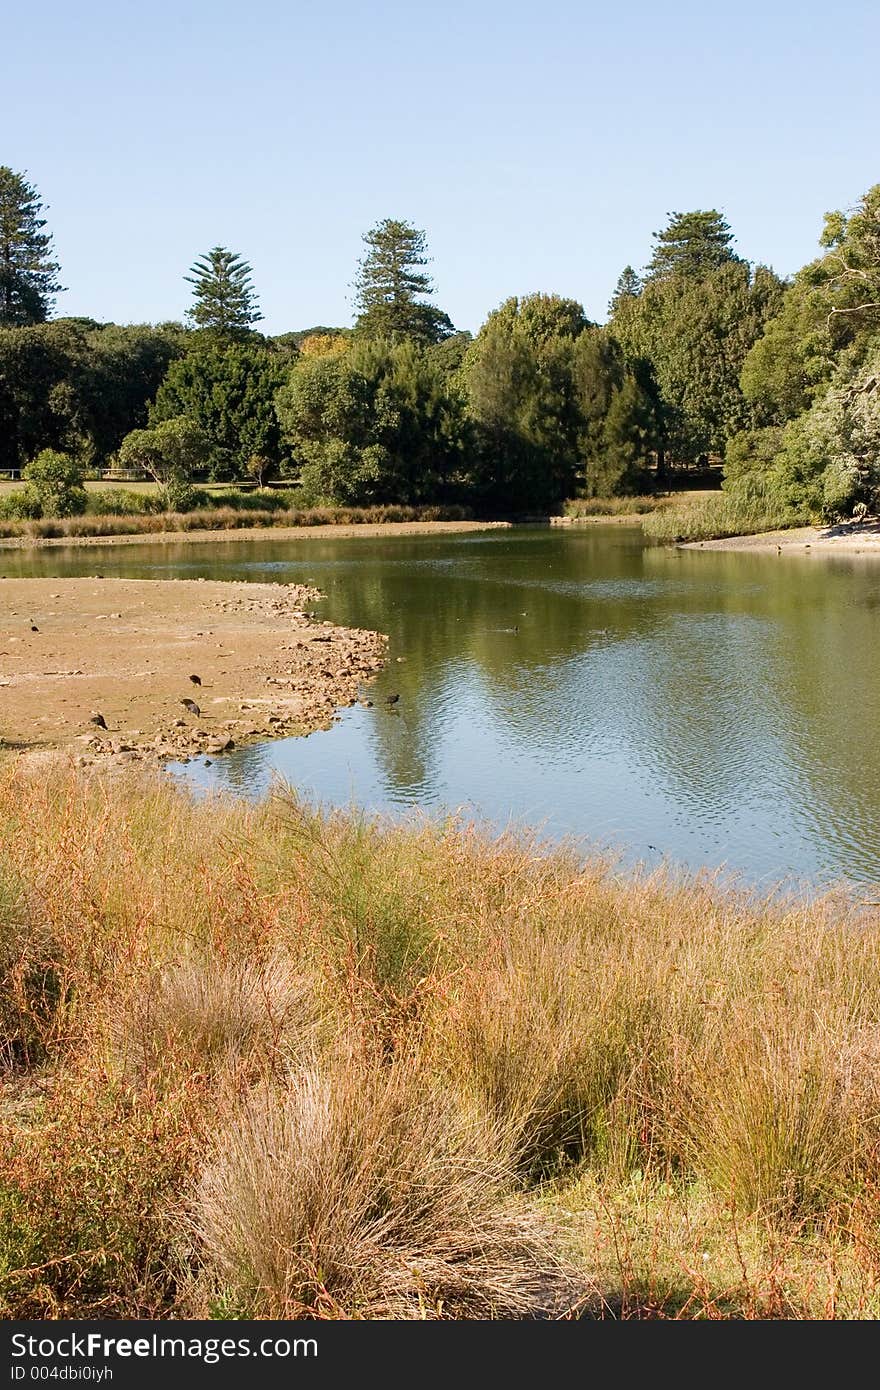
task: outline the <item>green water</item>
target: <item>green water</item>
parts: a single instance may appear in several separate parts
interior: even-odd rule
[[[830,560],[675,550],[646,545],[637,527],[595,526],[580,528],[533,528],[429,537],[272,539],[2,553],[0,573],[169,576],[313,582],[328,595],[317,608],[324,617],[389,633],[391,663],[374,688],[375,708],[346,711],[331,732],[243,749],[206,767],[194,762],[182,773],[199,787],[220,786],[258,795],[278,773],[317,801],[389,810],[412,806],[456,810],[500,825],[529,823],[553,837],[571,834],[621,848],[629,859],[729,866],[753,879],[880,880],[880,565],[857,557]],[[401,695],[393,711],[382,705],[384,694]]]

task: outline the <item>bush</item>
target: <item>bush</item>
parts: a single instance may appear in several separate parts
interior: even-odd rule
[[[142,979],[130,999],[113,1001],[110,1010],[111,1050],[121,1077],[144,1085],[160,1075],[186,1074],[194,1069],[205,1076],[222,1073],[226,1067],[255,1068],[287,1063],[301,1054],[314,1038],[317,1015],[315,991],[312,981],[297,974],[283,957],[277,956],[262,965],[252,961],[228,960],[201,956],[172,962],[157,970],[145,989]]]
[[[85,467],[70,455],[51,449],[45,449],[23,469],[23,476],[32,487],[38,499],[44,516],[63,518],[82,514],[86,510],[87,495],[83,486]]]
[[[94,1317],[155,1318],[170,1313],[179,1282],[180,1198],[193,1170],[194,1142],[203,1122],[197,1089],[141,1099],[138,1105],[98,1072],[93,1078],[51,1092],[38,1124],[22,1125],[15,1134],[0,1132],[0,1316],[20,1318]]]
[[[106,488],[101,490],[89,492],[86,511],[89,516],[138,516],[143,515],[155,509],[155,494],[118,488]]]
[[[654,495],[645,495],[632,497],[577,498],[566,501],[563,506],[563,514],[574,519],[587,517],[624,516],[642,515],[671,505],[671,499]]]
[[[32,485],[28,484],[23,487],[0,498],[0,518],[12,520],[28,520],[39,519],[43,514],[42,506],[38,493]]]
[[[283,490],[271,491],[267,490],[245,491],[231,488],[206,492],[204,506],[230,508],[243,511],[272,512],[287,510],[292,506],[291,494]]]

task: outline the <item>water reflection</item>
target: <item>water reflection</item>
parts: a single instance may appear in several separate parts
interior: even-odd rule
[[[577,529],[541,528],[451,536],[247,541],[8,553],[0,565],[6,573],[89,573],[312,581],[326,592],[321,615],[389,633],[391,662],[374,689],[375,708],[346,710],[332,732],[250,749],[184,770],[193,783],[257,795],[279,773],[317,800],[374,807],[458,807],[490,819],[540,822],[554,835],[572,832],[621,845],[636,858],[732,865],[753,877],[880,878],[880,566],[856,557],[824,561],[760,555],[679,552],[645,545],[637,528],[610,526]],[[401,697],[392,711],[382,701],[393,690]]]

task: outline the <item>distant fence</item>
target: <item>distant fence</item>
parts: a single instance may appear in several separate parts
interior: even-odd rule
[[[12,481],[20,480],[22,471],[21,468],[8,468],[6,469],[0,469],[0,478]]]
[[[149,481],[149,474],[144,469],[129,469],[109,468],[101,471],[101,481],[142,482]]]

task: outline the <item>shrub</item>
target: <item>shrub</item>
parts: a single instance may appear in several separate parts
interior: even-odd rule
[[[19,1318],[95,1317],[156,1318],[173,1308],[182,1277],[180,1198],[193,1171],[196,1144],[205,1122],[197,1089],[190,1084],[186,1094],[140,1097],[137,1104],[98,1072],[92,1078],[51,1091],[38,1123],[0,1132],[0,1316]]]
[[[85,511],[87,503],[87,495],[83,486],[85,467],[70,455],[51,449],[45,449],[26,465],[23,474],[39,500],[43,515],[58,518],[78,515]]]
[[[89,516],[141,516],[155,509],[155,494],[119,488],[106,488],[89,492],[86,511]]]
[[[771,496],[742,498],[721,493],[709,498],[703,498],[655,512],[645,518],[642,524],[646,535],[661,541],[672,542],[694,541],[759,533],[809,524],[812,518],[808,510],[796,508],[782,500]]]
[[[12,520],[28,520],[39,519],[44,514],[39,495],[34,487],[29,484],[0,498],[0,518]]]

